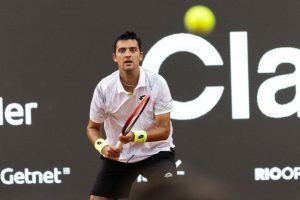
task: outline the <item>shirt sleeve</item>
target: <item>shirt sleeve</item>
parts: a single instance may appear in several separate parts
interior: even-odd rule
[[[155,84],[156,84],[155,90],[157,91],[156,100],[154,103],[154,111],[155,115],[158,115],[170,112],[173,110],[173,102],[169,88],[167,83],[165,79],[161,76],[160,75]]]
[[[105,107],[105,103],[104,105],[105,99],[105,97],[101,88],[101,86],[102,85],[98,84],[94,91],[94,92],[90,107],[90,120],[91,120],[97,123],[103,123],[106,118]]]

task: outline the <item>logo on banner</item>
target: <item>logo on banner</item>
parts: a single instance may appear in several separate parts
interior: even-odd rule
[[[63,176],[72,174],[71,173],[71,171],[70,167],[65,167],[60,170],[56,167],[55,166],[52,170],[42,171],[31,171],[30,169],[26,168],[25,169],[20,171],[16,171],[12,168],[6,168],[1,170],[0,178],[2,183],[3,184],[7,185],[24,184],[61,184]]]
[[[300,49],[291,47],[281,47],[269,50],[262,56],[258,64],[257,69],[257,74],[275,74],[278,66],[282,64],[292,64],[295,68],[294,72],[282,75],[276,75],[263,81],[257,91],[257,105],[261,112],[266,116],[273,118],[282,118],[291,116],[295,114],[300,117],[299,103],[300,99],[299,93],[300,79],[299,66],[300,68]],[[180,52],[188,52],[198,57],[203,62],[206,67],[217,67],[221,68],[223,65],[223,60],[220,54],[214,46],[202,37],[190,34],[182,33],[169,35],[163,38],[153,45],[145,56],[143,63],[143,67],[158,73],[163,62],[171,55]],[[231,101],[232,119],[250,119],[250,100],[249,93],[250,87],[248,59],[248,36],[246,31],[241,32],[230,32],[230,59]],[[202,93],[194,99],[184,102],[174,100],[174,110],[171,114],[172,119],[181,120],[189,120],[198,118],[205,115],[213,109],[222,98],[225,86],[221,85],[206,86]],[[284,104],[276,102],[276,93],[280,90],[295,86],[296,90],[294,99]]]
[[[282,168],[276,167],[272,167],[270,168],[255,168],[254,171],[254,177],[255,181],[268,181],[289,180],[298,180],[300,176],[300,167],[286,167]]]
[[[0,97],[0,126],[5,125],[5,123],[9,124],[10,125],[17,126],[25,124],[26,125],[31,125],[32,123],[32,113],[34,109],[37,109],[39,103],[35,102],[26,103],[24,106],[18,103],[12,103],[5,105],[4,106],[4,101],[2,97]]]

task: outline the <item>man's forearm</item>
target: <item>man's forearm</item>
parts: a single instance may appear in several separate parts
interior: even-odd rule
[[[105,137],[104,136],[104,135],[101,131],[101,124],[97,123],[94,122],[90,120],[87,127],[87,136],[90,142],[93,144],[95,143],[97,139]]]
[[[154,126],[148,130],[144,130],[147,132],[147,138],[146,142],[148,142],[159,141],[168,139],[168,138],[170,134],[170,125],[171,127],[170,120],[170,113],[167,113],[163,114],[155,116],[155,118],[156,122]]]
[[[94,128],[88,128],[87,131],[87,135],[89,140],[93,145],[98,138],[103,138],[103,136],[101,132],[99,132],[101,131]]]
[[[170,130],[169,126],[155,126],[145,132],[147,132],[147,138],[146,142],[151,142],[165,140],[169,137],[170,131]]]

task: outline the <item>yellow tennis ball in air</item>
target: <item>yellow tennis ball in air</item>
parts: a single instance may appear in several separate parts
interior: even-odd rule
[[[190,32],[198,34],[208,34],[214,29],[215,25],[215,18],[214,14],[208,7],[201,5],[197,5],[188,9],[184,17],[184,24],[187,30]]]

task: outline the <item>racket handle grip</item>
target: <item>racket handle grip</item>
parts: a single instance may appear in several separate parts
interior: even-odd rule
[[[119,141],[118,142],[116,146],[117,149],[122,149],[123,143]]]

